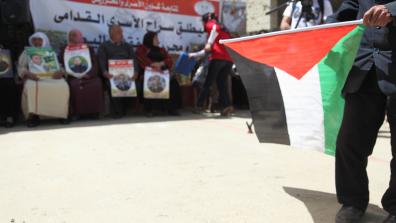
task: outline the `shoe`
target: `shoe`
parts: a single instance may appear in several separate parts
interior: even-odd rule
[[[224,108],[222,112],[221,111],[221,116],[229,116],[232,112],[233,114],[234,110],[233,106],[229,106],[225,108]]]
[[[180,116],[180,113],[178,111],[174,110],[169,110],[168,113],[169,116]]]
[[[197,107],[195,108],[191,111],[195,114],[201,114],[205,112],[204,108],[202,107]]]
[[[394,215],[390,215],[392,214],[388,215],[388,217],[382,222],[385,223],[396,223],[396,216]]]
[[[27,121],[27,126],[28,128],[32,128],[36,127],[40,125],[40,120],[38,116],[34,116],[30,117]]]
[[[70,119],[68,118],[64,119],[58,119],[59,123],[65,125],[71,124],[70,123]]]
[[[116,113],[112,115],[112,118],[115,119],[119,119],[123,118],[123,115],[118,113]]]
[[[90,117],[90,119],[95,120],[100,120],[101,116],[100,113],[94,113],[96,114],[92,114]]]
[[[362,217],[364,215],[364,211],[361,210],[352,206],[343,206],[338,212],[336,215],[335,219],[335,223],[355,223],[359,221]]]
[[[14,119],[12,117],[8,117],[5,122],[5,125],[3,125],[7,128],[11,128],[14,127],[15,123]]]
[[[154,115],[154,113],[150,111],[146,112],[145,111],[145,116],[148,118],[152,118]]]

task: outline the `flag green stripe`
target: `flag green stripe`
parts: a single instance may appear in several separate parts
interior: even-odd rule
[[[324,115],[325,141],[325,153],[332,155],[335,155],[336,140],[342,120],[344,109],[344,100],[342,97],[341,92],[349,72],[353,64],[360,45],[361,39],[365,29],[363,25],[359,25],[336,44],[326,56],[318,65],[320,78],[322,99]]]

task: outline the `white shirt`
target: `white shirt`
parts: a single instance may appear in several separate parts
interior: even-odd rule
[[[314,15],[314,19],[307,21],[303,16],[301,19],[299,23],[297,28],[309,27],[311,26],[320,25],[322,21],[322,15],[320,7],[318,0],[313,0],[313,2],[312,11]],[[298,1],[296,4],[290,3],[285,10],[282,16],[291,17],[292,22],[291,23],[291,29],[295,28],[299,18],[301,14],[302,8],[301,1]],[[323,20],[326,20],[327,16],[328,16],[334,13],[333,12],[332,6],[329,0],[322,0],[324,1],[323,8],[324,6],[323,16]],[[293,5],[295,5],[295,6],[293,11]]]

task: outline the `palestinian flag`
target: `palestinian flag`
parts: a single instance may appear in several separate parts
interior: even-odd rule
[[[349,22],[323,25],[319,26],[279,32],[222,41],[233,58],[247,91],[255,130],[260,142],[286,144],[298,148],[319,150],[334,155],[337,136],[343,116],[344,102],[341,92],[349,72],[353,64],[365,29],[360,21]]]

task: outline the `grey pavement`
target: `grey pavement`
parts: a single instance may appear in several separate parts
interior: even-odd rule
[[[245,122],[250,120],[248,111],[240,111],[231,118],[208,117],[185,112],[181,118],[157,117],[150,119],[138,116],[118,120],[82,121],[63,126],[50,121],[33,130],[20,126],[10,130],[0,129],[0,222],[29,223],[196,223],[256,223],[279,222],[327,223],[334,222],[334,216],[339,207],[336,201],[334,185],[334,157],[316,151],[300,150],[281,145],[259,144],[255,136],[247,133]],[[380,222],[387,214],[381,210],[380,199],[388,184],[390,152],[389,129],[384,124],[368,168],[370,180],[371,202],[368,212],[362,222]]]

